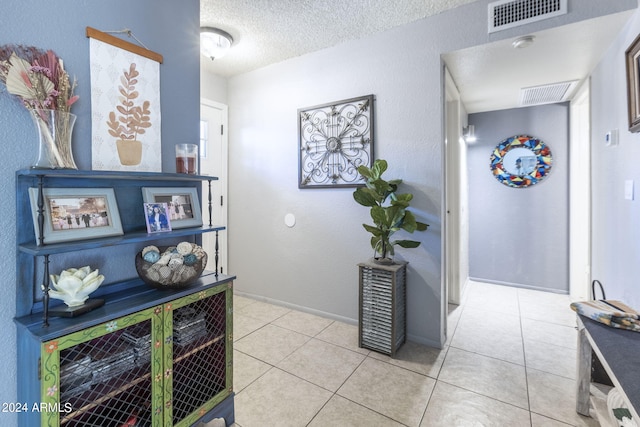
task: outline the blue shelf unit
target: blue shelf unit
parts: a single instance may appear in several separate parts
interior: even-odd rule
[[[38,402],[41,395],[40,379],[34,374],[43,342],[92,327],[99,323],[114,319],[212,287],[231,285],[235,277],[218,273],[217,235],[227,228],[213,223],[211,216],[213,197],[210,184],[218,178],[211,176],[167,173],[28,169],[16,171],[16,244],[17,248],[16,307],[16,322],[18,334],[18,400]],[[124,234],[119,236],[51,244],[37,244],[29,188],[110,188],[114,190]],[[186,288],[178,290],[157,290],[143,283],[135,272],[134,257],[145,245],[171,245],[184,240],[200,244],[203,233],[216,233],[216,253],[208,257],[215,260],[215,268],[211,271],[205,271],[198,281]],[[204,226],[184,228],[162,233],[147,234],[144,216],[142,187],[197,187],[201,205],[208,206],[209,216],[203,215]],[[74,264],[75,258],[90,264],[94,258],[107,279],[91,296],[106,300],[104,305],[88,313],[72,318],[49,317],[48,309],[62,304],[56,300],[49,300],[43,289],[49,286],[49,273],[57,274],[63,269],[82,266]],[[203,421],[223,416],[229,424],[233,422],[233,392],[229,397],[201,417]],[[32,426],[37,415],[18,417],[20,425]],[[209,182],[208,189],[202,196],[202,182]]]

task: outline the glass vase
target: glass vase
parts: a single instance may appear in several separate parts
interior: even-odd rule
[[[76,120],[76,115],[71,113],[57,110],[36,109],[30,111],[32,119],[37,129],[39,140],[38,158],[31,168],[40,169],[78,169],[74,161],[71,144],[73,127]]]

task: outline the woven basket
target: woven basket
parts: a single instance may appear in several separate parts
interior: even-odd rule
[[[189,266],[184,264],[177,266],[171,267],[167,265],[163,266],[145,261],[142,257],[142,251],[136,255],[135,262],[136,269],[140,278],[148,285],[161,289],[172,289],[185,287],[195,282],[201,275],[207,263],[207,257],[206,253],[194,264]],[[165,251],[166,248],[159,248],[161,253]]]

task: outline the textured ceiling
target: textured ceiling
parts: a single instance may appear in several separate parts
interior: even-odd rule
[[[421,19],[475,0],[362,0],[358,1],[336,0],[201,0],[200,26],[217,27],[231,34],[235,44],[226,56],[214,61],[201,57],[206,70],[224,78],[256,69],[274,63],[332,46]]]
[[[476,0],[201,0],[201,25],[219,28],[233,35],[234,45],[227,56],[213,61],[201,56],[202,63],[207,71],[223,77],[230,77],[278,62],[412,22]],[[461,93],[462,100],[469,113],[519,107],[520,89],[529,87],[583,79],[588,75],[630,16],[632,10],[535,33],[535,44],[525,49],[516,50],[511,47],[512,40],[504,40],[445,54],[443,57]]]

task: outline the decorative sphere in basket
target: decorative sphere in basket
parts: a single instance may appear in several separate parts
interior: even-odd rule
[[[176,246],[162,247],[148,246],[136,255],[135,262],[137,273],[142,280],[149,285],[162,289],[186,287],[196,281],[202,273],[207,263],[207,254],[202,248],[194,243],[182,242]]]

